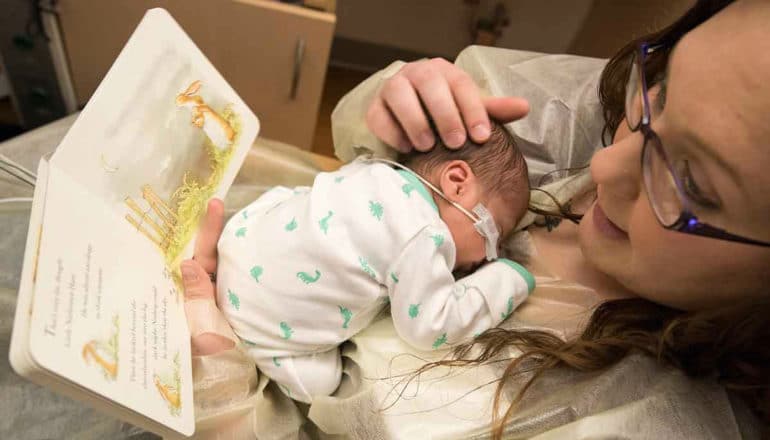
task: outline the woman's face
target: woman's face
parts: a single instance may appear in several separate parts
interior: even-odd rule
[[[652,128],[658,134],[664,149],[691,193],[690,202],[700,220],[735,234],[770,242],[770,27],[770,2],[758,0],[736,2],[685,36],[672,52],[665,84],[665,100],[653,90],[650,95],[654,112]],[[641,158],[643,139],[641,132],[631,133],[623,122],[611,146],[595,154],[590,170],[597,187],[597,199],[580,224],[579,239],[584,255],[596,267],[639,295],[656,302],[683,309],[715,308],[738,300],[767,295],[770,291],[770,249],[668,231],[659,224],[651,208],[642,179]],[[704,200],[717,204],[710,208]]]

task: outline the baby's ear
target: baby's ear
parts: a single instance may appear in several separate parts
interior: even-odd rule
[[[466,161],[458,160],[453,160],[444,167],[441,177],[441,189],[450,200],[466,205],[462,202],[471,200],[475,204],[480,196],[480,191],[478,179]]]

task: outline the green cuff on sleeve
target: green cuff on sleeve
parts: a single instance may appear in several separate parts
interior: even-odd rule
[[[511,260],[506,258],[499,258],[494,261],[496,262],[500,262],[505,264],[513,269],[517,272],[523,277],[527,284],[528,288],[528,293],[531,294],[534,289],[536,284],[534,276],[522,265]]]

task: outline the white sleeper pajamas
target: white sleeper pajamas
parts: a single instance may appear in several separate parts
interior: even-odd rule
[[[235,215],[227,224],[218,245],[219,257],[217,282],[218,304],[260,369],[294,399],[309,402],[315,396],[332,394],[341,379],[341,361],[337,346],[367,326],[389,301],[396,331],[406,341],[420,350],[438,349],[473,336],[501,323],[534,289],[534,279],[525,268],[505,258],[490,262],[464,278],[454,280],[455,248],[450,231],[440,217],[430,192],[413,174],[381,164],[356,161],[333,173],[319,173],[312,188],[274,188]]]

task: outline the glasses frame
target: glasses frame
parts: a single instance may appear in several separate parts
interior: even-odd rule
[[[634,67],[638,73],[641,90],[642,113],[639,121],[634,124],[629,118],[628,105],[626,105],[626,122],[632,132],[641,131],[644,137],[644,141],[641,156],[642,175],[646,176],[648,165],[645,164],[646,149],[652,147],[662,157],[667,170],[676,187],[677,194],[682,207],[681,212],[677,220],[668,226],[660,216],[651,196],[651,189],[646,177],[642,177],[650,205],[659,223],[666,229],[677,232],[740,243],[766,247],[770,247],[770,243],[757,240],[733,234],[725,230],[700,221],[688,206],[689,201],[685,194],[683,184],[675,172],[658,136],[651,127],[651,115],[647,82],[644,67],[648,55],[660,49],[668,47],[667,43],[657,44],[650,44],[646,43],[641,43],[631,62],[627,84],[631,84]],[[629,94],[625,98],[629,100]]]

